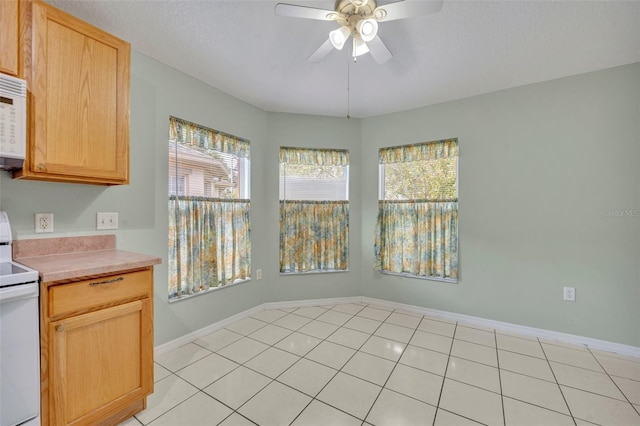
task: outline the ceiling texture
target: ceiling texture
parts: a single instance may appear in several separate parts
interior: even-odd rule
[[[275,16],[275,0],[46,0],[51,4],[130,42],[133,49],[194,77],[222,91],[267,111],[334,116],[369,117],[448,101],[509,88],[631,63],[640,62],[640,1],[536,1],[524,0],[502,1],[467,1],[445,0],[439,13],[380,23],[378,34],[394,56],[381,66],[368,54],[358,57],[354,64],[348,48],[333,51],[318,64],[306,60],[328,37],[328,33],[339,26],[334,22]],[[333,10],[335,1],[284,0],[288,3]],[[378,0],[379,7],[391,1]]]

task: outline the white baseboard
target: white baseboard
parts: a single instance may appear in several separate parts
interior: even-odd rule
[[[341,304],[352,303],[361,303],[363,298],[360,296],[354,296],[352,297],[331,298],[321,299],[312,299],[291,301],[275,302],[264,303],[262,306],[266,309],[284,309],[311,306],[317,306]]]
[[[586,346],[593,349],[616,353],[640,358],[640,347],[628,345],[596,339],[560,332],[525,326],[493,320],[421,307],[366,297],[362,298],[363,303],[375,305],[395,309],[403,310],[436,318],[489,328],[512,333],[544,339],[557,341],[580,346]]]
[[[154,347],[154,356],[156,357],[171,351],[208,335],[223,328],[231,323],[249,316],[262,310],[264,310],[263,305],[259,305],[231,316],[216,322],[187,334],[173,340]]]
[[[586,346],[590,348],[640,358],[640,347],[628,345],[559,332],[525,326],[454,313],[367,297],[356,296],[350,297],[288,301],[264,303],[199,329],[166,343],[156,346],[154,350],[155,357],[161,355],[216,331],[235,321],[242,319],[260,311],[268,309],[285,309],[308,306],[318,306],[348,303],[364,303],[392,309],[396,309],[450,321],[461,322],[469,325],[489,328],[512,333],[576,345]]]

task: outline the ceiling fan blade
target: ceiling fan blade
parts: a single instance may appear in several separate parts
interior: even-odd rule
[[[328,53],[330,53],[334,48],[329,38],[307,59],[308,62],[317,63],[326,57]]]
[[[392,57],[391,53],[379,36],[376,36],[375,38],[368,42],[369,52],[372,56],[376,63],[381,64],[385,63]]]
[[[278,3],[275,7],[275,14],[281,16],[302,18],[319,20],[334,21],[337,17],[337,13],[333,10],[315,8],[283,3]]]
[[[436,13],[440,11],[444,0],[406,0],[379,6],[381,7],[376,8],[376,12],[374,12],[374,16],[378,16],[377,12],[381,10],[386,11],[386,14],[382,13],[382,17],[376,19],[380,22],[384,22],[401,19],[422,15]]]

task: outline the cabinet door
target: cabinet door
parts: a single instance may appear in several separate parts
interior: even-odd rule
[[[18,17],[18,0],[0,0],[0,40],[2,40],[2,47],[0,50],[0,72],[17,76],[18,74],[19,30]]]
[[[115,184],[129,183],[129,100],[130,44],[46,4],[35,0],[32,4],[31,26],[32,50],[30,121],[31,127],[27,177],[53,180],[92,183]]]
[[[49,420],[49,425],[83,425],[96,424],[99,420],[148,395],[153,389],[152,305],[149,299],[136,301],[50,323],[48,331],[50,337]]]

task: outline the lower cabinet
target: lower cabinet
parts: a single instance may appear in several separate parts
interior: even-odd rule
[[[43,283],[41,297],[42,417],[43,425],[116,425],[128,417],[146,408],[146,398],[153,390],[153,345],[152,268],[106,276],[70,283]]]

